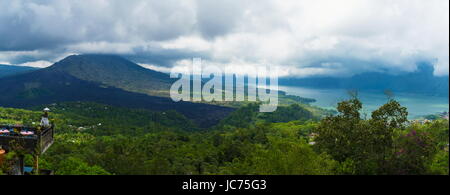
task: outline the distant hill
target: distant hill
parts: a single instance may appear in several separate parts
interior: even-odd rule
[[[1,65],[0,63],[0,78],[13,75],[19,74],[32,71],[35,70],[37,70],[37,68],[30,67],[24,66],[6,65]]]
[[[439,77],[433,76],[433,66],[426,64],[420,64],[417,71],[410,73],[396,75],[392,75],[387,73],[371,72],[359,74],[348,78],[322,77],[302,78],[283,78],[279,80],[280,85],[295,86],[307,87],[323,89],[329,88],[352,89],[360,91],[380,91],[389,90],[393,92],[399,92],[431,95],[436,96],[449,96],[449,77],[447,76]]]
[[[100,83],[105,86],[120,88],[128,91],[160,96],[169,96],[169,92],[170,86],[174,80],[170,79],[169,75],[164,73],[159,72],[144,68],[120,56],[112,55],[88,54],[90,55],[72,55],[56,63],[48,69],[51,71],[60,71],[82,80]]]
[[[168,82],[164,74],[138,67],[134,64],[122,58],[114,56],[98,55],[82,55],[78,56],[71,56],[49,67],[15,76],[0,78],[0,106],[23,108],[59,102],[76,101],[86,101],[95,102],[131,108],[140,108],[158,111],[174,110],[195,121],[199,126],[206,127],[214,124],[224,117],[234,109],[219,106],[186,102],[173,102],[170,98],[153,96],[124,90],[118,87],[127,88],[126,83],[130,86],[139,86],[138,80],[142,80],[147,85],[153,89],[157,89]],[[151,83],[155,80],[156,86]],[[128,78],[132,76],[133,74],[135,78]]]

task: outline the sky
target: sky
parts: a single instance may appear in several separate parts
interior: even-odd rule
[[[172,67],[180,67],[189,65],[190,59],[200,57],[204,62],[221,66],[274,66],[281,67],[280,76],[308,77],[315,76],[348,76],[364,72],[385,72],[396,74],[415,71],[419,63],[427,63],[435,67],[435,76],[449,76],[449,0],[248,0],[91,0],[0,0],[0,64],[12,64],[39,67],[46,67],[69,55],[91,53],[119,54],[146,67],[166,72]]]

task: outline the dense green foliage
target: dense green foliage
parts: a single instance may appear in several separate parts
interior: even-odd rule
[[[275,112],[263,113],[258,112],[259,110],[259,104],[255,103],[251,103],[238,109],[237,111],[232,113],[224,119],[221,122],[218,126],[222,128],[226,128],[227,126],[244,128],[254,125],[259,122],[271,123],[275,123],[286,122],[297,120],[302,120],[304,121],[314,119],[318,119],[319,117],[315,115],[303,105],[296,104],[292,104],[285,106],[280,106]]]
[[[54,170],[56,174],[82,175],[109,174],[124,175],[131,174],[299,174],[309,175],[348,174],[448,174],[448,120],[437,120],[426,124],[410,123],[406,120],[407,110],[393,100],[373,112],[371,119],[361,119],[359,112],[362,105],[356,98],[340,103],[338,107],[339,114],[320,119],[301,105],[292,105],[280,107],[275,113],[258,113],[258,104],[250,104],[237,110],[226,118],[218,125],[210,129],[198,129],[183,116],[175,112],[154,112],[121,108],[86,102],[77,102],[48,105],[52,110],[51,119],[55,123],[57,131],[54,144],[40,159],[40,168]],[[32,124],[39,119],[40,112],[5,108],[0,108],[0,123]],[[27,164],[32,163],[31,157],[27,157]]]
[[[181,114],[175,111],[157,112],[141,109],[131,109],[88,102],[68,102],[34,107],[33,110],[42,110],[42,108],[47,107],[51,109],[52,113],[56,113],[58,117],[52,117],[58,127],[59,131],[66,132],[77,132],[89,131],[90,134],[97,135],[115,135],[119,134],[134,135],[139,135],[147,132],[156,131],[171,130],[194,131],[198,129],[193,123]]]
[[[339,114],[335,116],[329,116],[320,121],[317,130],[318,135],[316,139],[318,151],[325,152],[329,154],[336,160],[341,163],[341,173],[346,174],[430,174],[439,172],[448,174],[448,159],[446,162],[439,156],[435,156],[440,152],[444,152],[448,153],[448,121],[443,122],[439,121],[434,122],[433,126],[421,125],[407,125],[407,113],[406,108],[401,106],[396,100],[390,100],[378,109],[372,112],[371,118],[367,120],[361,119],[360,112],[362,105],[358,99],[354,98],[353,99],[339,103],[338,108]],[[430,170],[428,165],[440,170]],[[436,164],[431,163],[434,159]],[[447,164],[445,168],[443,164]]]

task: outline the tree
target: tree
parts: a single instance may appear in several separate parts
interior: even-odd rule
[[[68,158],[57,165],[57,169],[56,174],[61,175],[108,175],[111,173],[109,173],[102,168],[98,166],[91,166],[89,165],[85,162],[80,159],[72,157]]]
[[[362,103],[356,98],[338,103],[337,109],[339,114],[335,116],[329,116],[320,121],[316,131],[319,134],[315,140],[320,151],[328,153],[336,160],[340,162],[344,162],[348,159],[352,159],[356,160],[365,158],[361,155],[365,154],[364,150],[365,146],[364,144],[367,138],[364,131],[368,130],[366,124],[361,121],[359,111],[362,107]]]
[[[428,133],[420,132],[414,130],[404,135],[400,136],[397,141],[396,144],[397,151],[394,153],[393,157],[390,162],[390,174],[413,175],[428,174],[427,165],[431,163],[436,152],[436,149],[434,141],[431,138]]]
[[[389,166],[387,161],[391,158],[394,151],[394,134],[397,129],[404,129],[407,119],[408,113],[406,108],[401,106],[397,101],[390,99],[389,101],[378,109],[372,112],[372,116],[369,122],[370,127],[372,136],[375,138],[370,144],[372,148],[373,158],[378,164],[378,168],[377,172],[380,173],[386,174],[390,173],[388,166]]]
[[[443,150],[437,153],[430,164],[429,164],[427,169],[429,169],[429,174],[434,174],[449,175],[449,153],[450,152]]]
[[[355,95],[352,99],[345,101],[339,103],[337,109],[339,113],[337,116],[331,116],[327,117],[320,122],[317,129],[318,136],[316,139],[318,149],[331,155],[333,158],[346,166],[353,166],[354,173],[359,174],[383,174],[387,173],[387,165],[386,161],[392,156],[393,150],[394,130],[403,128],[404,124],[407,120],[407,115],[406,108],[400,106],[398,102],[394,100],[390,100],[378,109],[372,112],[372,118],[369,120],[363,120],[360,116],[360,112],[362,104]]]

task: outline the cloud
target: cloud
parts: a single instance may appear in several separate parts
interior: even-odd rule
[[[16,64],[32,63],[38,61],[54,62],[69,54],[78,53],[108,53],[119,54],[143,64],[162,67],[176,66],[181,62],[194,57],[201,57],[208,61],[230,67],[235,63],[259,65],[274,65],[283,67],[290,76],[349,75],[370,71],[382,71],[395,73],[415,71],[418,62],[427,61],[435,66],[435,75],[449,75],[449,0],[348,0],[344,1],[324,0],[257,0],[169,0],[165,1],[153,0],[96,0],[74,1],[64,0],[16,1],[0,0],[0,61]]]
[[[39,61],[27,62],[19,65],[23,66],[27,66],[32,67],[42,68],[50,66],[52,63],[48,61],[42,60]]]

